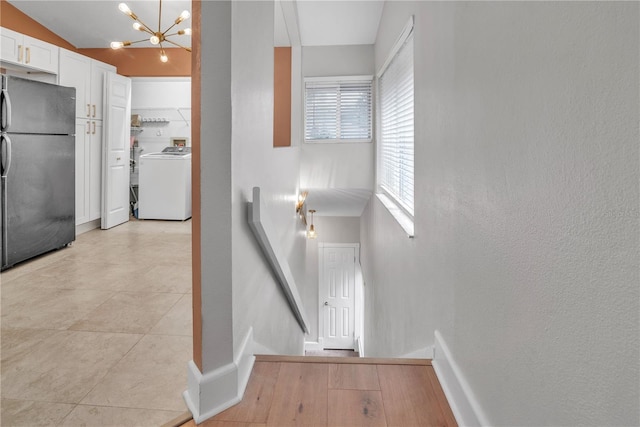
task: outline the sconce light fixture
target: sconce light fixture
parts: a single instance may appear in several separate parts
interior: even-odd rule
[[[300,194],[296,203],[296,213],[298,213],[301,217],[305,225],[307,224],[306,219],[304,205],[308,193],[309,192],[305,191],[301,193]]]
[[[309,192],[305,191],[298,196],[298,200],[296,204],[296,212],[299,213],[304,210],[303,209],[304,203]]]
[[[316,239],[317,237],[317,233],[314,226],[313,221],[313,214],[317,211],[313,209],[309,209],[311,210],[307,211],[311,213],[311,223],[308,231],[307,232],[307,238],[312,239]]]

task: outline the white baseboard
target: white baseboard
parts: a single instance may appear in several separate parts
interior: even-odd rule
[[[76,235],[77,236],[84,233],[100,227],[101,225],[101,219],[95,219],[97,220],[90,221],[82,224],[76,225],[75,229]]]
[[[323,349],[320,343],[319,342],[305,341],[304,346],[305,353],[307,351],[322,351]]]
[[[255,341],[253,343],[254,354],[263,355],[276,355],[280,353],[278,353],[270,348],[262,344]]]
[[[362,337],[361,336],[356,338],[356,350],[358,353],[360,358],[361,357],[366,357],[364,353],[364,345]]]
[[[433,359],[434,355],[434,348],[433,346],[429,346],[424,348],[420,349],[414,351],[401,356],[399,357],[401,358],[412,359]]]
[[[235,357],[234,361],[213,371],[202,374],[193,360],[188,363],[188,388],[183,394],[183,398],[194,419],[195,423],[198,424],[240,402],[243,396],[255,361],[252,329],[251,327],[242,343],[239,354]]]
[[[441,334],[436,329],[435,334],[435,352],[432,364],[457,422],[461,426],[485,426],[490,425],[481,407],[472,390],[452,356]]]

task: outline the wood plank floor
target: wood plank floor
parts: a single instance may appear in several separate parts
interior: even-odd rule
[[[202,423],[198,427],[319,426],[337,427],[358,426],[457,426],[456,422],[429,359],[383,359],[314,357],[257,356],[251,376],[242,402]],[[181,426],[196,427],[192,420]]]

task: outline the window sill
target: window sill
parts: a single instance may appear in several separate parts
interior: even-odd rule
[[[376,193],[377,197],[380,201],[390,213],[403,229],[409,238],[414,238],[414,223],[413,219],[408,215],[393,202],[390,198],[385,195],[380,193]]]
[[[303,140],[307,144],[315,144],[319,145],[328,144],[343,144],[341,145],[350,144],[368,144],[372,143],[372,140],[363,139],[345,140],[328,139],[324,140]]]

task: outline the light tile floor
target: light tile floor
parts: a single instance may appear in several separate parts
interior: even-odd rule
[[[1,312],[0,366],[1,426],[159,426],[187,411],[181,395],[186,388],[187,363],[192,357],[191,282],[191,221],[132,221],[109,230],[93,230],[78,236],[72,246],[37,258],[10,269],[0,275]]]

